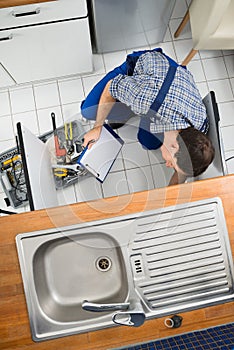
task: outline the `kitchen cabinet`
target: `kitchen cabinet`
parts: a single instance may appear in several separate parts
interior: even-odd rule
[[[0,87],[9,86],[14,85],[15,83],[15,82],[5,69],[0,63]]]
[[[45,23],[50,23],[54,21],[65,20],[87,17],[87,6],[85,0],[55,0],[57,1],[52,1],[19,6],[15,6],[7,8],[0,9],[0,29],[14,28],[17,27]]]
[[[87,0],[90,12],[92,26],[91,28],[94,39],[94,50],[99,53],[115,51],[147,46],[162,42],[165,35],[172,12],[175,4],[175,0],[126,0],[101,0]]]
[[[92,54],[87,9],[85,0],[59,0],[0,9],[0,62],[5,69],[5,75],[10,75],[4,80],[8,86],[8,80],[18,83],[22,83],[88,72],[92,71]]]
[[[56,0],[0,0],[0,8],[12,7],[13,6],[18,6],[26,4],[36,3],[43,2],[54,1],[58,1]]]

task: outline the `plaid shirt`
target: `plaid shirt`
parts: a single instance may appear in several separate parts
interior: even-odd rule
[[[206,110],[199,92],[195,84],[192,74],[185,68],[178,66],[174,79],[164,100],[157,113],[156,112],[150,113],[151,122],[149,130],[153,133],[157,133],[166,131],[183,129],[192,125],[197,129],[205,133],[208,126],[204,123],[207,118],[206,114]],[[140,115],[146,115],[149,111],[152,104],[156,98],[165,78],[169,68],[169,63],[167,59],[163,54],[154,51],[143,54],[139,57],[132,76],[122,75],[121,74],[112,79],[110,90],[112,97],[129,106],[134,113]]]

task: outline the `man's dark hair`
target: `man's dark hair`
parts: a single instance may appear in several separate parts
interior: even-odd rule
[[[211,163],[213,161],[215,152],[212,144],[209,138],[205,134],[198,130],[192,127],[190,127],[180,131],[177,137],[177,141],[179,146],[179,149],[175,155],[177,162],[178,167],[188,176],[196,177],[205,171]]]

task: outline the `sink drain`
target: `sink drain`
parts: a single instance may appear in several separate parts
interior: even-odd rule
[[[111,267],[112,263],[110,259],[107,257],[101,257],[99,258],[98,258],[96,262],[96,266],[98,270],[104,272],[108,271]]]

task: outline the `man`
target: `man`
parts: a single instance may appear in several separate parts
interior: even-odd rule
[[[169,184],[175,184],[184,182],[188,176],[197,176],[204,172],[214,158],[214,149],[206,134],[208,130],[208,122],[204,104],[190,72],[184,67],[179,65],[159,49],[140,51],[127,56],[127,61],[109,73],[95,86],[81,106],[82,114],[85,118],[96,120],[93,128],[84,137],[84,147],[92,140],[98,140],[103,124],[107,118],[113,127],[113,121],[118,126],[127,121],[133,113],[141,116],[138,134],[138,140],[145,149],[156,149],[161,147],[162,155],[166,162],[166,166],[172,167],[176,170]]]

